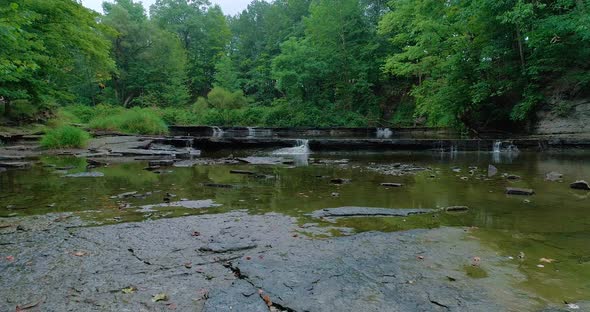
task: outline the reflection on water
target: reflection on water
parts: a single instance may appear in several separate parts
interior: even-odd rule
[[[580,179],[590,179],[590,154],[580,152],[571,154],[529,153],[454,153],[340,153],[284,155],[294,159],[296,165],[258,166],[245,165],[231,166],[224,165],[198,166],[191,168],[170,168],[168,173],[158,174],[144,170],[145,164],[138,163],[114,165],[96,170],[105,174],[104,178],[64,178],[65,173],[84,171],[85,161],[80,159],[48,158],[31,170],[0,173],[0,217],[59,212],[78,212],[82,217],[100,222],[138,221],[153,218],[228,211],[236,209],[247,209],[252,213],[278,212],[301,218],[301,223],[313,221],[306,214],[318,209],[345,206],[387,207],[396,208],[435,208],[453,206],[469,206],[470,211],[459,214],[440,214],[402,218],[355,218],[339,220],[337,224],[361,231],[377,230],[388,231],[445,226],[463,226],[478,227],[471,235],[496,249],[501,256],[517,258],[521,251],[526,257],[519,266],[528,278],[521,286],[534,290],[545,298],[558,302],[565,300],[590,299],[590,192],[570,190],[568,183]],[[366,169],[368,165],[408,163],[431,169],[414,175],[388,176]],[[184,208],[177,205],[162,205],[168,195],[172,202],[209,200],[218,205],[200,209]],[[530,197],[508,196],[503,192],[507,186],[533,188],[537,194]],[[549,172],[558,172],[564,175],[564,182],[545,181],[545,174]],[[488,178],[485,171],[491,162],[500,170],[496,176]],[[404,188],[388,189],[379,186],[384,182],[404,183]],[[330,178],[352,179],[349,184],[335,185],[330,183]],[[128,192],[144,195],[122,199],[111,197]],[[556,259],[542,268],[537,267],[540,258]],[[231,169],[252,171],[257,174],[230,174]],[[521,176],[516,180],[507,180],[504,173]],[[229,185],[234,187],[211,187],[210,184]],[[148,210],[136,209],[151,204]],[[58,170],[69,165],[75,169]],[[339,193],[338,198],[330,195],[335,192]],[[351,161],[333,161],[345,158]]]

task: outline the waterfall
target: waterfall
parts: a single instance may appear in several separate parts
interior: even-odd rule
[[[519,151],[518,147],[511,142],[497,140],[497,141],[494,142],[493,147],[493,152],[494,154],[507,153],[519,153]]]
[[[251,138],[255,137],[256,135],[256,129],[252,127],[247,127],[248,131],[248,137]]]
[[[377,138],[386,139],[390,139],[393,134],[393,132],[388,128],[377,128]]]
[[[309,140],[305,139],[297,139],[296,142],[297,146],[288,148],[284,148],[277,150],[273,152],[273,155],[306,155],[310,153],[309,144]]]
[[[494,154],[498,154],[501,153],[502,141],[497,140],[497,141],[494,142],[493,147],[493,152]]]
[[[210,128],[214,129],[213,130],[213,137],[218,138],[218,137],[222,137],[224,134],[224,132],[220,127],[214,126]]]

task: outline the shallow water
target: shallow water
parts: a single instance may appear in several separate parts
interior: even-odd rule
[[[145,163],[117,164],[95,170],[104,173],[104,177],[86,178],[65,178],[64,174],[85,171],[85,160],[72,158],[45,158],[31,170],[0,173],[0,218],[57,212],[73,212],[94,225],[244,209],[254,214],[276,212],[298,217],[301,224],[319,221],[305,215],[319,209],[352,206],[395,208],[439,208],[458,205],[471,207],[467,213],[438,213],[404,218],[345,218],[337,221],[336,225],[360,231],[388,231],[445,226],[473,227],[468,235],[493,248],[510,263],[518,263],[527,280],[515,281],[515,285],[538,294],[540,299],[559,303],[590,299],[590,192],[571,190],[567,184],[579,179],[590,180],[590,153],[581,152],[553,153],[521,153],[517,155],[485,153],[358,153],[310,154],[311,159],[298,155],[294,166],[213,165],[188,168],[168,168],[169,172],[158,174],[144,170]],[[432,169],[403,176],[388,176],[369,168],[394,163],[411,164]],[[533,188],[537,193],[533,196],[510,196],[503,194],[506,186]],[[552,171],[564,174],[563,182],[545,181],[545,174]],[[231,169],[251,170],[264,176],[230,174]],[[128,191],[146,195],[139,198],[111,198]],[[486,176],[489,163],[498,167],[498,174],[488,180]],[[388,189],[379,185],[384,182],[404,183],[404,187]],[[340,185],[330,183],[331,178],[351,179],[351,183]],[[519,175],[521,179],[512,182],[503,177],[503,173]],[[210,183],[231,185],[231,188],[206,186]],[[466,272],[475,278],[485,277],[485,273]],[[187,199],[187,208],[175,203]],[[163,205],[165,196],[175,204]],[[476,170],[472,175],[469,168],[475,166]],[[272,152],[251,152],[268,155]],[[334,225],[320,220],[319,224]],[[542,257],[552,263],[539,261]],[[333,161],[344,159],[349,162]]]

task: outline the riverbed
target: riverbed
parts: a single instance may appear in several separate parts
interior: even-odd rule
[[[248,282],[241,286],[246,293],[264,288],[278,304],[268,305],[268,309],[291,311],[358,311],[359,300],[342,300],[327,293],[338,292],[351,296],[354,278],[337,279],[314,294],[306,293],[303,284],[316,280],[301,262],[308,261],[310,270],[329,276],[334,269],[312,259],[325,256],[325,261],[342,261],[347,244],[356,251],[350,253],[350,268],[357,270],[365,263],[378,264],[379,258],[412,263],[404,274],[401,265],[391,265],[393,284],[413,285],[419,270],[430,281],[412,290],[397,287],[391,290],[382,279],[388,274],[372,272],[357,278],[367,312],[398,303],[396,311],[432,310],[479,311],[540,311],[546,308],[569,310],[590,309],[590,233],[589,192],[569,188],[571,182],[590,178],[590,153],[580,150],[535,152],[401,152],[313,152],[296,155],[278,155],[274,149],[253,150],[204,152],[193,166],[163,166],[154,173],[147,161],[117,162],[91,169],[89,176],[85,158],[54,156],[42,156],[31,168],[0,173],[0,241],[2,245],[0,271],[3,289],[15,283],[22,298],[4,298],[0,306],[12,309],[18,304],[36,303],[39,299],[24,291],[34,278],[47,277],[35,269],[27,271],[27,262],[42,263],[42,256],[35,253],[35,239],[48,258],[56,257],[54,251],[45,251],[53,245],[62,255],[80,250],[86,254],[54,262],[56,272],[67,272],[67,267],[100,262],[93,254],[116,257],[120,248],[126,256],[145,259],[128,251],[138,249],[161,266],[183,265],[171,250],[145,247],[137,237],[128,243],[142,245],[134,248],[111,239],[122,240],[131,227],[152,227],[153,233],[143,233],[152,244],[176,246],[181,249],[190,247],[191,235],[176,241],[164,229],[170,225],[175,235],[196,231],[207,238],[190,249],[200,258],[199,248],[218,240],[243,235],[255,235],[257,226],[264,233],[254,247],[220,252],[232,254],[231,262],[215,268],[203,264],[220,283],[204,279],[201,289],[211,289],[211,299],[231,277]],[[177,299],[183,292],[175,293],[171,284],[158,279],[152,265],[144,278],[129,281],[104,275],[112,284],[107,293],[135,285],[138,296],[104,295],[105,289],[101,289],[96,310],[142,307],[147,311],[171,308],[166,303],[149,301],[156,290],[145,285],[160,285],[181,312],[198,301],[198,309],[214,311],[234,310],[250,300],[257,306],[267,303],[263,294],[225,295],[236,302]],[[363,214],[345,217],[317,216],[317,211],[341,207],[385,208],[394,210],[413,209],[426,213],[393,216]],[[505,195],[507,186],[535,190],[532,196]],[[84,280],[81,294],[92,297],[84,287],[97,282],[81,272],[68,278]],[[75,303],[64,304],[66,293],[59,291],[53,308],[77,307]],[[224,234],[222,225],[208,225],[206,219],[215,224],[231,223],[233,228]],[[335,255],[315,255],[314,248],[323,248]],[[414,295],[432,288],[430,297],[445,297],[436,299]],[[290,280],[292,288],[276,284],[277,279]],[[404,293],[408,300],[384,299]],[[50,303],[53,296],[50,291],[41,299]],[[390,293],[374,293],[380,287],[388,288]],[[186,277],[180,284],[199,281]],[[110,253],[96,246],[112,246]],[[502,293],[494,293],[495,287],[505,287]],[[308,296],[315,306],[298,297]],[[78,307],[92,307],[82,300]],[[78,237],[94,237],[91,243]],[[484,287],[479,293],[468,287]],[[235,159],[251,159],[250,164]],[[363,252],[366,243],[373,246]],[[239,275],[248,271],[248,278]]]

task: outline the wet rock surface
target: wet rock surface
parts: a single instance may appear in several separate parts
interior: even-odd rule
[[[66,219],[49,227],[10,232],[0,236],[3,247],[0,271],[6,278],[0,279],[0,311],[12,311],[18,306],[35,305],[29,311],[361,311],[483,311],[534,310],[534,301],[525,293],[503,292],[502,288],[509,287],[508,276],[522,278],[515,267],[507,265],[500,266],[501,257],[479,245],[476,240],[464,240],[465,233],[460,229],[418,230],[400,233],[367,233],[321,240],[316,240],[292,234],[299,229],[292,218],[276,214],[253,216],[240,212],[200,216],[89,228],[76,227]],[[482,258],[482,265],[495,279],[493,283],[485,280],[468,278],[460,269],[474,254]],[[167,300],[153,301],[157,294],[165,294]]]
[[[570,188],[574,189],[583,190],[590,190],[590,185],[587,181],[579,180],[580,181],[576,181],[570,184]]]
[[[411,215],[420,214],[431,213],[436,210],[430,209],[400,209],[382,208],[360,207],[340,207],[338,208],[328,208],[320,210],[315,211],[310,215],[316,218],[335,217],[355,217],[378,216],[407,216]]]

